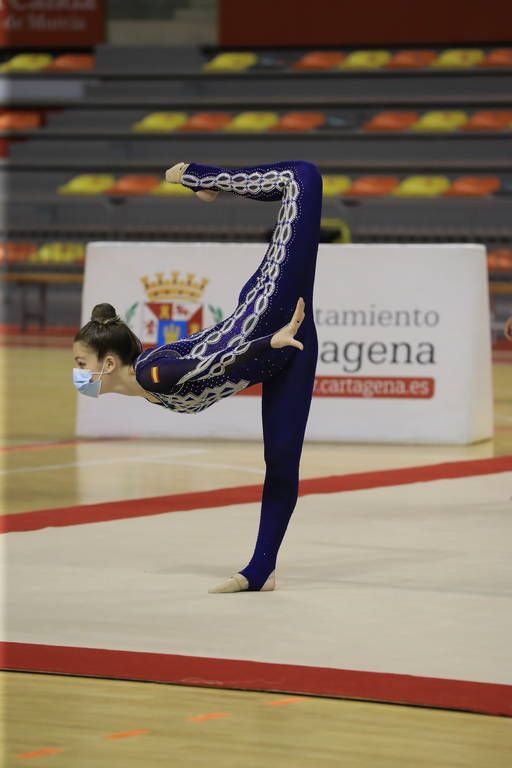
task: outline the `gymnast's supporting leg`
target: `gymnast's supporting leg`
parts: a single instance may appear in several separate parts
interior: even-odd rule
[[[308,163],[292,162],[231,171],[194,165],[179,169],[181,174],[189,169],[213,180],[220,173],[227,190],[235,191],[233,180],[258,172],[292,170],[294,180],[298,185],[297,193],[293,198],[297,207],[292,225],[292,235],[285,243],[286,257],[281,263],[281,272],[273,298],[273,305],[265,315],[265,325],[275,323],[275,331],[281,319],[277,314],[284,311],[287,315],[299,296],[303,296],[306,307],[306,317],[297,337],[304,345],[304,351],[295,350],[287,366],[273,377],[263,382],[262,410],[266,471],[258,536],[253,556],[247,566],[232,578],[210,591],[217,592],[257,591],[273,588],[273,573],[278,552],[297,501],[300,458],[313,389],[318,347],[313,315],[313,291],[321,212],[321,179],[315,167]],[[247,197],[263,200],[279,199],[283,193],[282,187],[267,191],[244,190]]]

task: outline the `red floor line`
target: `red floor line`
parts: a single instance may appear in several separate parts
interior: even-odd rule
[[[265,691],[324,696],[443,708],[512,717],[512,686],[508,685],[387,673],[248,661],[143,652],[6,642],[0,645],[0,667],[5,670],[23,671],[169,683],[193,686]]]
[[[161,496],[40,510],[0,516],[0,533],[32,531],[51,526],[57,527],[102,522],[175,512],[257,502],[261,500],[262,485],[243,486]],[[361,473],[329,476],[301,480],[299,488],[299,496],[322,493],[335,493],[446,479],[451,479],[512,471],[512,455],[487,459],[481,459]]]

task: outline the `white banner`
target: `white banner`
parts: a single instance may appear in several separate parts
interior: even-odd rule
[[[429,245],[320,245],[313,308],[319,339],[319,353],[315,391],[306,435],[309,440],[349,442],[436,443],[467,444],[493,436],[491,345],[486,257],[483,245]],[[262,260],[265,244],[113,243],[88,244],[83,297],[82,324],[88,321],[94,304],[110,301],[144,343],[150,345],[167,343],[227,317],[236,306],[239,291]],[[254,387],[228,398],[197,414],[181,414],[153,406],[140,398],[104,394],[96,400],[79,396],[77,435],[105,436],[261,438],[260,387]]]

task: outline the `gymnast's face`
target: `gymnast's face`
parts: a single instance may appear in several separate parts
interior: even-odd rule
[[[92,372],[91,381],[93,382],[102,379],[102,386],[100,392],[108,391],[107,380],[104,379],[105,374],[111,374],[117,368],[118,362],[113,354],[107,353],[102,361],[99,359],[95,351],[85,343],[77,340],[73,345],[73,352],[75,367]],[[103,375],[100,374],[103,368]]]

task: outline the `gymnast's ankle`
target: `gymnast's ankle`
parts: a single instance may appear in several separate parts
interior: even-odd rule
[[[167,183],[174,183],[178,184],[182,182],[182,178],[190,164],[183,162],[181,162],[174,165],[165,172],[165,179]],[[211,189],[201,189],[195,192],[196,196],[204,202],[212,202],[216,199],[218,192]]]

